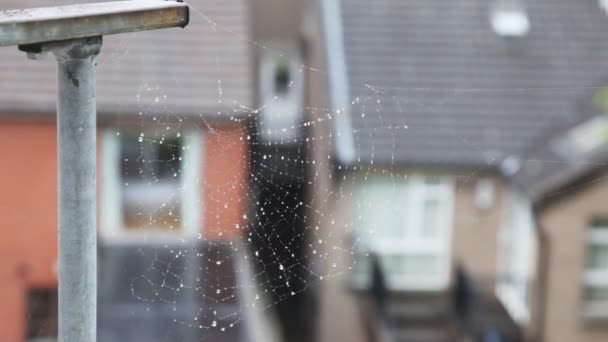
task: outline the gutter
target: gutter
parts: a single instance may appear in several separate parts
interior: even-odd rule
[[[540,201],[542,198],[539,191],[535,191],[524,187],[516,180],[516,176],[521,167],[519,157],[513,156],[504,160],[499,166],[499,170],[503,177],[507,179],[511,179],[515,186],[524,192],[530,199],[532,203],[532,214],[534,225],[534,232],[538,240],[538,256],[537,260],[538,280],[536,287],[537,293],[534,293],[536,311],[531,311],[532,322],[537,322],[538,327],[537,331],[532,331],[533,340],[537,342],[544,342],[547,317],[546,312],[548,300],[548,285],[550,254],[551,250],[550,241],[542,223],[539,218],[541,206]]]
[[[329,90],[330,96],[331,118],[333,122],[333,132],[336,146],[335,149],[338,162],[345,165],[350,165],[354,163],[355,159],[355,152],[352,125],[350,114],[349,90],[348,86],[342,26],[342,17],[340,9],[340,0],[320,0],[321,6],[321,12],[324,30],[324,37],[328,75]]]
[[[535,230],[539,244],[538,252],[539,251],[537,267],[538,265],[538,282],[536,300],[537,312],[534,314],[538,323],[538,330],[535,334],[535,340],[539,342],[545,342],[545,332],[547,324],[548,285],[549,283],[548,279],[550,271],[549,267],[550,263],[551,247],[550,241],[546,231],[539,218],[539,213],[540,209],[538,204],[534,204],[532,209],[534,217],[535,227],[534,232]]]

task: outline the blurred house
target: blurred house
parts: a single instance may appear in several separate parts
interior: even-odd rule
[[[314,32],[319,38],[311,51],[310,67],[325,71],[310,76],[311,108],[329,108],[318,112],[313,121],[314,197],[325,247],[326,270],[345,276],[330,277],[321,284],[319,334],[322,341],[360,341],[382,337],[373,330],[379,326],[404,341],[447,341],[461,335],[493,341],[535,339],[546,335],[548,341],[602,339],[601,319],[587,325],[586,313],[605,318],[602,248],[588,242],[602,236],[605,223],[601,203],[603,184],[602,179],[537,211],[542,227],[536,226],[533,208],[537,199],[528,192],[533,185],[518,186],[513,177],[526,167],[534,171],[538,163],[526,154],[532,149],[552,149],[546,137],[598,114],[588,105],[595,89],[606,84],[608,18],[597,1],[436,1],[403,1],[319,0]],[[384,316],[375,314],[364,304],[377,281],[369,268],[369,253],[378,254],[388,290]],[[538,236],[545,230],[550,247],[547,279],[536,265],[543,252]],[[563,165],[548,158],[541,170],[561,171]],[[583,253],[590,244],[595,254],[584,268]],[[580,150],[566,150],[564,158],[574,158]],[[535,305],[547,288],[544,308]],[[588,167],[586,160],[574,160],[571,164]],[[466,304],[460,315],[453,302]],[[540,182],[551,181],[541,172]],[[585,132],[575,135],[584,141]]]
[[[392,338],[407,341],[446,341],[464,337],[488,341],[592,341],[605,339],[606,259],[605,162],[606,67],[608,19],[596,1],[404,1],[321,0],[312,2],[268,0],[193,0],[188,28],[106,37],[98,60],[99,168],[99,341],[255,340],[252,321],[274,311],[284,341],[360,341]],[[0,199],[1,256],[0,269],[0,338],[10,342],[52,338],[56,322],[56,258],[55,67],[53,59],[30,61],[16,49],[0,49],[0,146],[4,146],[0,182],[7,195]],[[2,2],[1,9],[49,5],[44,0]],[[258,310],[250,296],[257,289],[270,310]]]
[[[608,159],[608,120],[606,109],[606,87],[597,87],[588,98],[588,111],[594,115],[551,132],[532,148],[519,158],[520,166],[513,175],[513,183],[527,195],[534,207],[537,252],[526,260],[526,254],[514,258],[513,271],[521,271],[526,262],[531,263],[528,283],[528,306],[534,315],[525,330],[534,330],[543,341],[603,341],[607,339],[606,322],[608,315],[608,283],[607,234],[608,230],[606,200],[608,196],[608,186],[606,182],[606,163]]]
[[[99,341],[177,341],[196,340],[241,341],[252,339],[248,307],[253,300],[244,298],[252,282],[247,277],[247,256],[239,244],[246,223],[249,149],[247,137],[254,92],[251,68],[249,7],[246,1],[203,0],[191,2],[191,21],[186,29],[173,29],[105,37],[97,72],[99,214],[98,218],[99,244]],[[56,90],[55,64],[53,56],[37,61],[29,60],[15,47],[0,49],[0,144],[3,154],[0,183],[4,195],[0,201],[0,228],[2,232],[0,272],[0,340],[10,342],[35,341],[56,335],[57,185],[55,116]],[[59,5],[70,1],[2,1],[0,9]]]

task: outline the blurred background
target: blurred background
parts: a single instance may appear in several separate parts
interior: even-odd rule
[[[98,341],[177,341],[351,342],[529,341],[608,341],[608,2],[604,0],[309,0],[191,0],[188,27],[105,37],[97,62],[98,288]],[[52,56],[33,61],[14,47],[0,48],[0,263],[0,340],[7,342],[49,342],[57,340],[57,253],[56,64]],[[0,10],[79,4],[91,1],[38,0],[2,0]]]

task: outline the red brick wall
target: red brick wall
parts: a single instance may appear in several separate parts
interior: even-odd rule
[[[0,231],[2,235],[0,243],[0,307],[0,340],[7,342],[19,342],[24,340],[25,331],[26,289],[32,287],[56,287],[55,263],[57,258],[56,242],[57,238],[56,227],[57,217],[55,128],[53,123],[27,122],[0,124],[0,164]]]
[[[57,256],[56,242],[57,238],[56,149],[55,124],[50,121],[0,122],[0,234],[0,304],[0,342],[21,342],[25,340],[26,294],[28,289],[34,287],[56,287],[57,281],[55,271]],[[248,165],[246,131],[243,127],[223,126],[204,132],[203,163],[201,179],[203,195],[202,207],[203,219],[202,228],[206,239],[233,239],[241,236],[248,189],[246,181]]]
[[[204,149],[205,155],[203,160],[202,177],[204,199],[202,205],[205,211],[203,226],[204,234],[207,239],[232,239],[240,237],[243,230],[244,214],[245,214],[249,188],[247,184],[248,157],[246,128],[238,127],[227,127],[206,132]]]

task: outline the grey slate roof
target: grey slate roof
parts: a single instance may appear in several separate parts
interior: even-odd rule
[[[404,0],[340,0],[345,54],[352,126],[356,159],[363,164],[432,166],[451,167],[495,168],[506,157],[518,153],[551,130],[590,115],[581,109],[581,101],[597,86],[602,85],[608,74],[608,18],[595,1],[554,0],[526,1],[531,28],[527,37],[505,39],[494,34],[489,19],[491,0],[426,1]]]
[[[134,33],[104,37],[104,43],[98,59],[97,90],[98,113],[127,114],[137,114],[141,111],[146,114],[203,115],[216,115],[217,111],[226,111],[233,115],[232,109],[240,110],[240,105],[250,107],[252,102],[249,31],[248,4],[247,0],[191,0],[190,23],[185,29],[178,28]],[[52,55],[41,61],[29,60],[15,47],[0,48],[0,114],[55,112],[55,63]],[[86,1],[4,0],[0,2],[0,9],[52,6],[63,4],[81,3]]]
[[[556,195],[560,195],[569,192],[569,187],[593,172],[605,169],[608,164],[608,116],[604,113],[598,111],[595,116],[570,126],[550,132],[547,136],[531,146],[525,153],[512,159],[516,166],[511,174],[507,173],[512,182],[531,198],[534,203],[547,200]],[[577,189],[582,187],[576,185]]]

